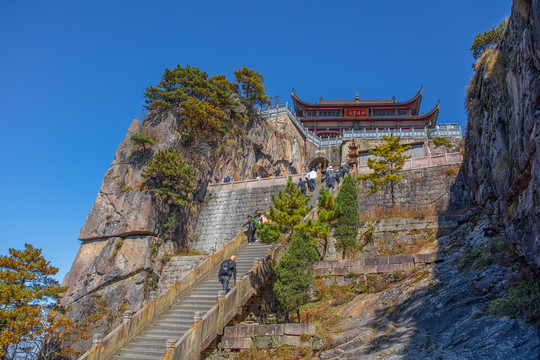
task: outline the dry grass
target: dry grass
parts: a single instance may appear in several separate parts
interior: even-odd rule
[[[452,166],[447,166],[449,167],[445,167],[444,172],[446,176],[451,177],[455,177],[457,175],[458,171],[458,169],[457,168]]]
[[[410,231],[410,235],[412,235],[412,241],[409,242],[397,240],[392,244],[392,248],[390,249],[383,248],[379,253],[380,256],[389,256],[409,254],[415,254],[428,247],[436,245],[437,237],[437,229],[427,229],[425,230],[416,230]]]
[[[185,247],[181,247],[177,252],[177,254],[175,255],[182,256],[195,256],[208,255],[208,253],[207,252],[203,252],[195,249]]]
[[[381,292],[389,288],[393,285],[405,279],[410,276],[412,272],[397,272],[393,273],[385,273],[369,274],[365,275],[363,281],[360,281],[357,288],[357,292],[362,293],[376,293]]]
[[[430,204],[415,206],[404,206],[401,204],[396,204],[390,207],[378,207],[366,212],[360,213],[360,217],[361,221],[373,221],[386,219],[407,218],[421,218],[437,216],[438,212],[434,204]]]

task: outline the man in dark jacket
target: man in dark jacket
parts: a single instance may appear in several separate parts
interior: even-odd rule
[[[249,227],[248,228],[248,245],[251,245],[252,241],[253,243],[255,239],[254,237],[256,229],[256,225],[254,219],[253,221],[251,215],[248,215],[248,219],[246,223],[242,225],[242,231],[245,226]]]
[[[218,276],[219,280],[222,284],[223,291],[228,292],[228,285],[231,277],[234,276],[234,285],[236,285],[236,277],[237,273],[235,260],[237,256],[233,255],[229,259],[222,262],[220,268]]]
[[[297,187],[301,189],[303,195],[305,196],[306,194],[306,187],[307,181],[301,178],[300,179],[298,183]]]
[[[335,175],[334,177],[331,173],[328,177],[327,175],[326,186],[329,189],[334,189],[335,183]]]
[[[342,171],[338,170],[335,173],[335,179],[337,183],[338,186],[340,183],[340,181],[343,175],[342,176]]]

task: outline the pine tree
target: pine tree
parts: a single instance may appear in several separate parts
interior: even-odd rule
[[[199,140],[215,140],[218,136],[226,134],[227,124],[228,119],[223,111],[218,107],[211,105],[208,101],[200,100],[190,96],[187,100],[180,103],[180,107],[184,110],[183,115],[183,121],[181,124],[181,132],[187,141]]]
[[[280,190],[277,196],[273,194],[271,195],[273,204],[265,215],[270,221],[260,225],[258,231],[259,236],[262,241],[266,243],[272,243],[282,239],[288,239],[292,234],[294,227],[300,223],[305,216],[312,208],[307,205],[309,202],[309,198],[302,194],[301,190],[294,184],[291,177],[289,177],[285,190]]]
[[[142,134],[137,133],[137,134],[132,135],[130,139],[134,143],[137,148],[145,150],[147,145],[153,145],[156,143],[155,139],[150,136]]]
[[[382,188],[386,186],[390,186],[392,205],[394,202],[394,186],[402,180],[402,176],[397,173],[403,168],[406,159],[412,157],[404,154],[411,146],[402,146],[400,143],[400,137],[394,137],[392,133],[391,137],[382,136],[386,143],[382,145],[376,146],[374,150],[370,150],[370,154],[375,156],[375,159],[371,158],[368,159],[368,166],[373,172],[359,177],[359,179],[365,179],[370,180],[372,185],[367,193],[368,196],[374,194]]]
[[[307,219],[309,220],[296,226],[295,229],[302,231],[310,235],[314,240],[313,244],[318,252],[317,247],[322,240],[323,246],[322,253],[318,253],[323,260],[326,254],[328,238],[330,237],[330,229],[341,215],[341,210],[336,204],[334,199],[328,190],[323,188],[319,191],[317,214],[317,220]]]
[[[504,36],[506,29],[508,25],[508,19],[503,19],[501,23],[497,27],[493,27],[492,29],[476,35],[470,49],[473,51],[473,55],[474,59],[478,59],[482,54],[486,50],[494,47],[498,45],[502,40]]]
[[[274,285],[274,290],[279,306],[285,313],[288,321],[288,314],[292,312],[299,312],[299,308],[310,300],[309,289],[314,282],[313,265],[320,259],[312,243],[313,239],[307,234],[301,231],[296,231],[292,236],[289,248],[281,259],[279,264],[276,268],[276,281]],[[299,313],[297,318],[300,320]]]
[[[184,206],[191,202],[191,194],[194,193],[196,188],[194,183],[195,177],[195,172],[193,168],[188,165],[178,151],[173,149],[163,151],[159,151],[153,159],[144,170],[142,175],[146,180],[147,185],[154,195],[165,201],[181,206]]]
[[[335,227],[334,234],[337,240],[336,243],[336,250],[343,252],[343,257],[345,257],[346,253],[354,250],[357,246],[358,227],[360,226],[359,214],[357,200],[357,189],[354,183],[352,176],[348,175],[344,180],[336,201],[337,205],[342,213],[340,217],[337,220]]]
[[[239,85],[243,92],[245,96],[251,104],[256,104],[260,106],[269,105],[271,102],[268,95],[266,95],[266,89],[263,84],[264,79],[263,75],[253,70],[244,66],[240,69],[234,71],[236,81]]]
[[[434,137],[433,140],[434,145],[437,147],[441,146],[449,148],[452,148],[453,146],[453,145],[448,138],[442,137]]]
[[[68,357],[78,354],[72,346],[80,339],[86,340],[94,328],[93,324],[99,317],[93,316],[88,318],[78,325],[62,314],[67,310],[58,304],[60,294],[67,290],[50,276],[57,274],[58,269],[52,266],[41,254],[41,249],[35,249],[32,245],[26,244],[24,250],[9,249],[10,256],[0,256],[0,359],[33,359],[37,357],[49,359],[55,356],[63,356]]]
[[[187,65],[184,67],[178,65],[173,70],[166,69],[157,86],[147,88],[144,95],[147,109],[151,110],[167,108],[176,106],[187,100],[191,97],[200,100],[207,101],[212,105],[220,108],[223,110],[239,105],[231,96],[236,87],[236,85],[228,81],[224,75],[219,75],[209,78],[207,73],[198,68]]]

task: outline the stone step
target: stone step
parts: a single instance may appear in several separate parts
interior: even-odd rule
[[[150,349],[142,350],[133,350],[125,348],[121,350],[120,354],[119,354],[121,358],[134,358],[157,359],[161,359],[164,355],[164,349],[160,351],[158,350],[148,350]]]
[[[152,325],[151,329],[149,330],[164,331],[170,331],[171,333],[175,333],[179,331],[184,332],[191,327],[193,321],[189,322],[187,321],[186,323],[180,324],[160,325],[156,324]]]
[[[166,326],[173,325],[182,326],[185,324],[193,324],[194,318],[194,314],[191,316],[179,317],[175,317],[171,316],[166,319],[160,320],[155,322],[155,325],[160,326]]]
[[[116,355],[111,359],[120,360],[131,360],[136,359],[155,360],[160,360],[163,356],[162,354],[159,358],[154,356],[148,356],[140,355],[142,356],[130,355]]]
[[[156,343],[148,342],[144,342],[140,341],[142,342],[134,342],[129,344],[124,348],[127,350],[143,350],[141,351],[148,350],[162,352],[164,353],[166,345],[166,343],[162,342]]]

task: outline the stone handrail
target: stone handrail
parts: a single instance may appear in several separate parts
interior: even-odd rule
[[[286,186],[289,176],[292,177],[293,182],[296,183],[301,178],[305,178],[307,174],[293,174],[293,175],[273,177],[269,178],[252,179],[237,181],[233,181],[226,183],[221,182],[207,185],[209,190],[218,191],[226,191],[246,189],[265,187],[274,186]]]
[[[314,267],[314,274],[320,276],[328,275],[331,276],[345,276],[351,273],[363,274],[376,273],[386,273],[410,270],[416,267],[421,266],[439,261],[437,252],[428,254],[418,254],[400,255],[384,257],[376,257],[353,259],[347,260],[325,261],[321,262]]]
[[[163,312],[171,308],[179,297],[184,295],[203,279],[224,260],[228,258],[238,250],[241,246],[245,244],[245,240],[240,234],[234,239],[225,245],[217,252],[206,259],[197,267],[189,271],[176,283],[156,299],[150,302],[144,306],[132,316],[124,316],[124,322],[103,338],[100,334],[94,335],[93,347],[80,357],[79,360],[104,360],[109,358],[155,318]]]
[[[258,288],[262,287],[272,274],[272,264],[278,262],[282,252],[282,246],[279,245],[270,249],[267,258],[261,261],[255,262],[253,268],[238,282],[236,286],[225,295],[221,292],[217,299],[216,305],[209,310],[206,314],[196,314],[193,326],[176,342],[170,341],[167,346],[163,360],[183,360],[198,359],[201,351],[207,347],[214,339],[218,335],[223,335],[223,330],[226,324],[235,317],[240,310],[242,306],[246,304],[250,297],[255,294]]]
[[[463,162],[463,157],[461,153],[446,153],[443,155],[430,156],[421,158],[411,158],[406,161],[402,170],[414,169],[421,168],[443,165],[455,164],[459,164]],[[359,166],[357,169],[358,174],[366,174],[372,171],[368,166]]]

